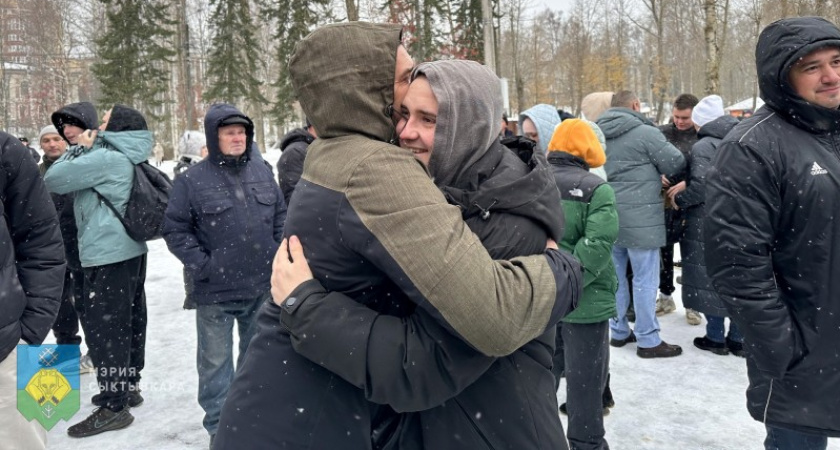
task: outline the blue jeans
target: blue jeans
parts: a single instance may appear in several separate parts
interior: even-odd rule
[[[729,332],[727,337],[725,334],[725,318],[723,317],[709,315],[705,315],[707,320],[706,331],[706,337],[713,342],[724,343],[726,339],[728,339],[735,342],[742,343],[744,339],[737,326],[734,322],[730,321]]]
[[[827,447],[827,437],[823,436],[804,433],[788,429],[766,425],[767,436],[764,442],[765,450],[825,450]]]
[[[635,333],[638,343],[638,347],[645,348],[657,347],[661,342],[659,335],[660,327],[655,314],[657,293],[659,285],[660,263],[659,249],[639,249],[614,246],[612,255],[618,279],[618,290],[616,294],[616,304],[618,312],[618,318],[609,320],[613,339],[625,339],[630,335],[631,331],[626,314],[630,300],[630,294],[626,274],[628,260],[633,270],[633,299],[636,314]]]
[[[239,352],[236,367],[240,366],[254,332],[253,320],[258,309],[271,296],[267,293],[257,298],[225,302],[208,305],[198,305],[196,310],[197,340],[197,366],[199,382],[198,402],[205,412],[203,426],[211,436],[216,434],[222,406],[234,377],[233,352],[233,325],[236,320],[239,334]]]

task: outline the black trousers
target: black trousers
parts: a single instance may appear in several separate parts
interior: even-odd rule
[[[146,254],[122,262],[83,269],[85,277],[84,292],[82,297],[84,329],[91,358],[96,368],[97,381],[104,405],[115,412],[127,406],[129,391],[137,389],[144,363],[147,315],[144,287],[146,272]]]
[[[60,345],[80,345],[83,339],[79,335],[79,326],[80,318],[83,313],[79,300],[83,295],[83,283],[84,275],[82,270],[72,270],[68,269],[65,273],[64,284],[60,308],[52,329],[56,339],[56,343]]]
[[[660,249],[661,264],[660,265],[660,282],[659,289],[662,294],[669,295],[673,294],[675,292],[676,288],[674,284],[674,244],[668,244]]]
[[[559,373],[564,371],[566,382],[566,408],[568,412],[568,423],[567,436],[571,450],[608,450],[609,446],[604,437],[605,431],[603,422],[604,392],[607,387],[609,368],[609,320],[590,324],[562,323],[558,325],[557,344],[555,351],[553,372],[559,387]]]

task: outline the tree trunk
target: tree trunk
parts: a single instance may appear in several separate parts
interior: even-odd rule
[[[345,0],[346,9],[348,21],[358,21],[359,17],[357,0]]]
[[[704,92],[707,96],[719,92],[719,85],[720,55],[718,46],[717,31],[717,0],[704,0],[703,8],[705,17],[704,36],[706,50],[707,54],[706,67],[706,80]]]

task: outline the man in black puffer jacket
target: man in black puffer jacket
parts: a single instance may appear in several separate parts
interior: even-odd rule
[[[0,131],[0,247],[0,349],[0,441],[4,448],[45,448],[46,433],[39,422],[27,422],[17,409],[17,366],[16,345],[21,344],[40,345],[50,330],[60,305],[65,267],[65,256],[56,212],[36,165],[26,147],[16,138]]]
[[[316,131],[307,118],[304,127],[293,130],[286,134],[281,141],[281,147],[282,153],[276,165],[278,172],[278,180],[280,188],[283,193],[286,204],[288,205],[292,194],[301,176],[308,146],[317,138]]]
[[[755,53],[761,96],[766,103],[755,115],[736,126],[723,140],[707,182],[707,216],[705,230],[707,271],[733,320],[744,333],[750,386],[747,392],[748,408],[753,418],[764,423],[767,429],[766,449],[826,449],[828,436],[840,437],[840,283],[835,262],[840,258],[840,221],[836,217],[840,208],[840,103],[840,28],[820,17],[782,19],[767,26],[760,35]]]

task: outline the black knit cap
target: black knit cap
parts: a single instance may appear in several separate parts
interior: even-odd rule
[[[139,111],[124,105],[117,104],[112,108],[110,117],[107,125],[105,131],[114,132],[129,131],[148,130],[145,119]]]

